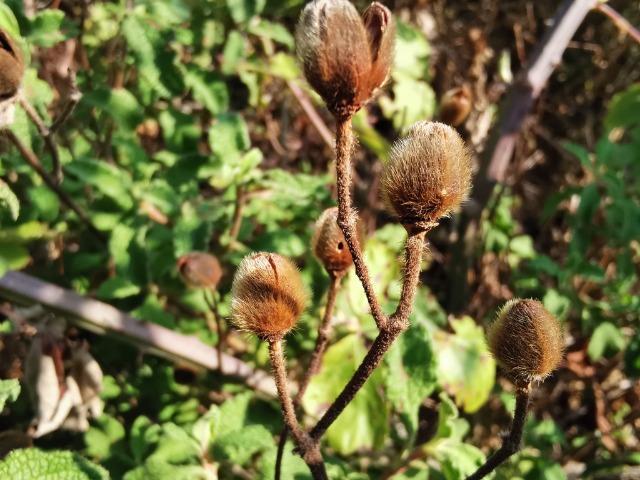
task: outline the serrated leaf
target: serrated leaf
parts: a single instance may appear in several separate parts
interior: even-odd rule
[[[626,128],[640,123],[640,119],[638,115],[640,108],[640,83],[636,83],[631,85],[624,91],[615,95],[612,99],[605,120],[605,125],[607,129],[611,129],[615,127],[621,127]]]
[[[204,72],[194,68],[184,70],[183,74],[185,83],[192,91],[194,98],[204,105],[211,114],[216,116],[227,110],[229,102],[229,93],[226,84],[219,76],[212,72]]]
[[[235,431],[241,430],[246,423],[247,415],[247,410],[254,395],[250,392],[245,392],[235,396],[233,399],[225,401],[220,408],[220,426],[217,432],[218,437],[222,437]]]
[[[15,379],[10,379],[8,380],[0,380],[0,414],[2,411],[6,403],[15,401],[17,399],[20,392],[20,385],[19,380]]]
[[[66,166],[67,172],[76,176],[84,183],[95,186],[97,190],[111,198],[114,201],[125,211],[133,208],[133,200],[130,193],[131,179],[123,169],[119,169],[103,161],[78,159]]]
[[[422,322],[412,322],[411,327],[397,340],[389,351],[386,357],[387,368],[384,373],[387,397],[404,422],[409,431],[409,442],[417,430],[418,424],[418,410],[424,399],[432,392],[436,385],[436,359],[432,344],[431,333]]]
[[[228,162],[238,158],[244,152],[250,148],[250,139],[248,130],[245,120],[238,114],[231,113],[219,115],[209,130],[209,144],[214,154],[223,162]]]
[[[348,406],[328,430],[325,437],[329,445],[342,455],[349,455],[361,448],[380,448],[388,435],[388,406],[378,392],[384,382],[381,370],[377,368]],[[321,370],[312,380],[303,399],[303,406],[308,413],[316,417],[331,404],[342,390],[364,358],[366,351],[360,336],[353,334],[347,336],[328,348],[324,356]]]
[[[110,457],[113,451],[114,444],[119,441],[125,438],[125,432],[124,428],[120,422],[107,414],[103,414],[96,422],[95,426],[91,426],[85,435],[86,450],[88,455],[101,459],[105,459]]]
[[[446,392],[455,398],[457,404],[461,406],[468,413],[472,413],[478,410],[487,400],[495,382],[495,361],[490,354],[484,340],[483,330],[469,317],[451,321],[451,326],[454,331],[453,335],[441,329],[434,335],[438,353],[438,364],[437,371],[439,383]]]
[[[20,206],[19,201],[17,197],[5,182],[0,179],[0,210],[8,210],[13,220],[17,220],[19,214]]]
[[[101,467],[92,463],[71,451],[44,451],[34,448],[29,449],[17,450],[10,453],[0,464],[0,478],[7,479],[36,479],[59,480],[109,480],[109,473]]]
[[[29,40],[32,44],[47,48],[52,46],[64,40],[64,36],[61,32],[61,27],[65,17],[64,11],[60,10],[46,9],[39,12],[31,21],[31,30],[29,34]]]
[[[245,465],[253,456],[259,452],[264,451],[275,445],[274,435],[262,425],[248,425],[243,428],[219,437],[214,446],[215,450],[227,459],[237,465]]]

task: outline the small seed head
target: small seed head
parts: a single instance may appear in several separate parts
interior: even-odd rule
[[[343,234],[337,223],[338,213],[338,207],[331,207],[324,211],[316,223],[311,245],[313,252],[330,274],[339,275],[344,274],[353,263],[353,259]]]
[[[550,374],[558,365],[563,356],[564,339],[562,329],[556,317],[552,314],[538,301],[530,299],[526,300],[515,299],[506,303],[499,312],[497,318],[487,329],[486,337],[489,348],[499,365],[517,382],[527,384],[534,380],[540,381]]]
[[[193,251],[180,257],[177,262],[177,267],[180,275],[185,284],[189,287],[201,288],[216,289],[222,275],[222,271],[218,259],[210,253]]]
[[[410,232],[427,230],[435,226],[440,218],[449,214],[467,198],[471,185],[471,177],[472,169],[470,153],[460,135],[451,127],[442,123],[422,121],[413,125],[405,138],[395,143],[390,153],[388,162],[384,167],[381,178],[381,189],[383,198],[389,209]]]
[[[255,253],[244,258],[238,267],[232,284],[231,317],[233,322],[239,329],[249,331],[265,340],[282,338],[297,322],[306,306],[307,298],[307,293],[298,270],[291,261],[277,254],[271,253]]]
[[[463,123],[467,118],[471,110],[472,102],[472,96],[470,90],[465,86],[464,86],[448,90],[443,96],[440,105],[439,118],[441,122],[455,127]]]
[[[305,76],[310,84],[325,101],[330,112],[339,119],[349,118],[362,107],[388,79],[393,53],[395,30],[394,20],[389,10],[378,2],[372,3],[361,18],[353,5],[347,0],[313,0],[303,10],[296,31],[297,54],[302,64]]]

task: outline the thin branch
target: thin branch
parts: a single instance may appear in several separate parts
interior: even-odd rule
[[[504,439],[503,444],[499,450],[493,455],[475,472],[470,476],[466,480],[480,480],[493,471],[501,464],[521,449],[522,438],[529,407],[531,387],[528,383],[527,385],[516,386],[516,406],[514,414],[514,418],[509,435]]]
[[[194,337],[183,335],[148,321],[139,321],[118,310],[112,306],[99,301],[83,297],[74,292],[17,271],[8,271],[0,280],[0,296],[12,302],[21,302],[27,304],[40,304],[47,310],[58,314],[79,327],[101,334],[112,334],[137,346],[150,353],[178,362],[183,362],[210,370],[218,369],[217,351]],[[255,370],[247,364],[231,356],[223,354],[224,361],[222,371],[224,375],[237,378],[266,397],[273,398],[277,394],[273,380],[267,372]]]
[[[602,3],[598,3],[595,9],[599,11],[611,19],[622,34],[628,34],[640,45],[640,33],[625,17],[620,14],[615,10],[608,4]]]
[[[307,116],[318,132],[324,141],[330,148],[334,148],[334,140],[331,132],[322,119],[303,91],[295,82],[288,80],[287,85],[300,104]]]
[[[212,289],[204,289],[203,295],[210,310],[214,317],[218,339],[216,347],[218,359],[218,369],[221,373],[223,370],[223,353],[225,341],[222,329],[222,320],[218,310],[218,305],[215,293]],[[211,293],[211,298],[209,298],[207,292]]]
[[[404,268],[405,272],[400,300],[395,312],[391,315],[389,319],[391,323],[400,322],[407,322],[410,314],[417,290],[422,260],[425,244],[425,238],[427,231],[421,231],[417,233],[409,236],[406,241],[406,259]]]
[[[54,121],[49,130],[51,135],[55,134],[62,125],[64,125],[79,102],[82,98],[82,94],[78,88],[77,84],[75,71],[68,69],[68,79],[71,90],[64,108],[60,115]]]
[[[336,170],[337,180],[338,214],[337,222],[342,231],[352,256],[356,273],[361,282],[374,319],[379,329],[384,330],[387,325],[387,319],[382,311],[375,294],[367,267],[357,240],[356,219],[352,207],[350,187],[351,183],[351,156],[353,145],[353,140],[351,119],[339,120],[336,129]]]
[[[287,388],[287,380],[284,354],[282,348],[282,338],[276,338],[274,339],[269,339],[269,349],[270,357],[274,373],[275,381],[286,425],[291,432],[301,453],[311,472],[314,480],[325,480],[327,477],[322,457],[317,443],[312,442],[309,436],[300,426],[296,418],[294,405]]]
[[[104,236],[100,231],[96,229],[87,215],[75,202],[68,193],[63,190],[56,181],[42,166],[36,155],[26,146],[19,139],[10,129],[6,129],[5,134],[12,143],[13,143],[30,165],[38,174],[47,185],[50,188],[54,191],[63,203],[77,214],[80,219],[87,227],[92,234],[103,243],[106,241]]]
[[[310,363],[300,384],[298,392],[293,402],[296,411],[301,403],[304,394],[312,378],[319,370],[322,362],[322,358],[326,349],[332,328],[331,323],[338,288],[343,275],[337,275],[333,272],[329,272],[331,280],[324,316],[322,321],[318,329],[318,335],[313,353],[312,352]],[[281,432],[276,459],[274,480],[279,480],[281,477],[281,468],[284,451],[288,435],[288,429],[286,425]]]
[[[229,245],[233,245],[237,239],[241,225],[242,221],[242,212],[244,205],[245,201],[244,190],[239,184],[236,188],[236,195],[234,207],[234,211],[232,223],[229,233],[230,241]]]

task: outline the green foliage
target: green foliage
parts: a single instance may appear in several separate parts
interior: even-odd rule
[[[17,479],[21,478],[28,479],[38,478],[42,479],[87,480],[106,480],[110,478],[108,472],[102,467],[92,464],[85,459],[70,451],[44,451],[34,448],[12,451],[4,460],[0,461],[0,477],[5,478]]]
[[[13,402],[17,399],[20,392],[20,385],[18,380],[14,379],[8,380],[0,380],[0,412],[4,409],[6,402]]]

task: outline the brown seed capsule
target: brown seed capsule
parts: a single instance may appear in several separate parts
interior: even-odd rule
[[[361,18],[353,5],[347,0],[314,0],[305,7],[301,15],[296,31],[297,54],[302,64],[306,79],[325,101],[330,112],[340,119],[347,119],[358,111],[388,79],[393,53],[395,26],[393,17],[388,9],[378,2],[373,2]]]
[[[538,301],[530,299],[526,300],[515,299],[506,303],[499,312],[497,318],[489,327],[486,334],[488,346],[499,365],[517,382],[527,384],[534,380],[541,381],[558,366],[563,354],[564,341],[562,329],[557,319]]]
[[[439,118],[441,122],[453,126],[458,126],[466,120],[471,110],[472,102],[472,98],[470,90],[465,86],[452,89],[446,92],[442,98],[440,105]]]
[[[316,256],[321,262],[329,273],[336,275],[342,275],[353,264],[353,260],[343,234],[337,223],[338,213],[338,207],[333,207],[325,210],[316,223],[311,245],[312,250]],[[358,242],[362,243],[359,235]],[[362,230],[358,228],[358,234]]]
[[[189,287],[204,288],[215,289],[219,283],[222,273],[219,261],[215,256],[205,252],[190,252],[180,257],[177,262],[177,267],[181,277],[185,284]]]
[[[21,84],[24,72],[24,63],[21,52],[12,37],[4,30],[0,28],[0,101],[13,96],[16,94]]]
[[[305,308],[307,300],[307,293],[298,270],[291,261],[277,254],[271,253],[255,253],[244,258],[238,267],[232,284],[231,317],[233,322],[239,329],[249,331],[257,335],[263,340],[281,338],[295,325]]]
[[[383,198],[388,207],[398,218],[408,231],[413,232],[430,229],[437,224],[438,219],[449,214],[467,198],[471,185],[472,168],[470,154],[460,135],[450,126],[440,123],[423,121],[413,125],[405,138],[395,143],[390,153],[388,162],[384,167],[381,178],[381,189]]]

